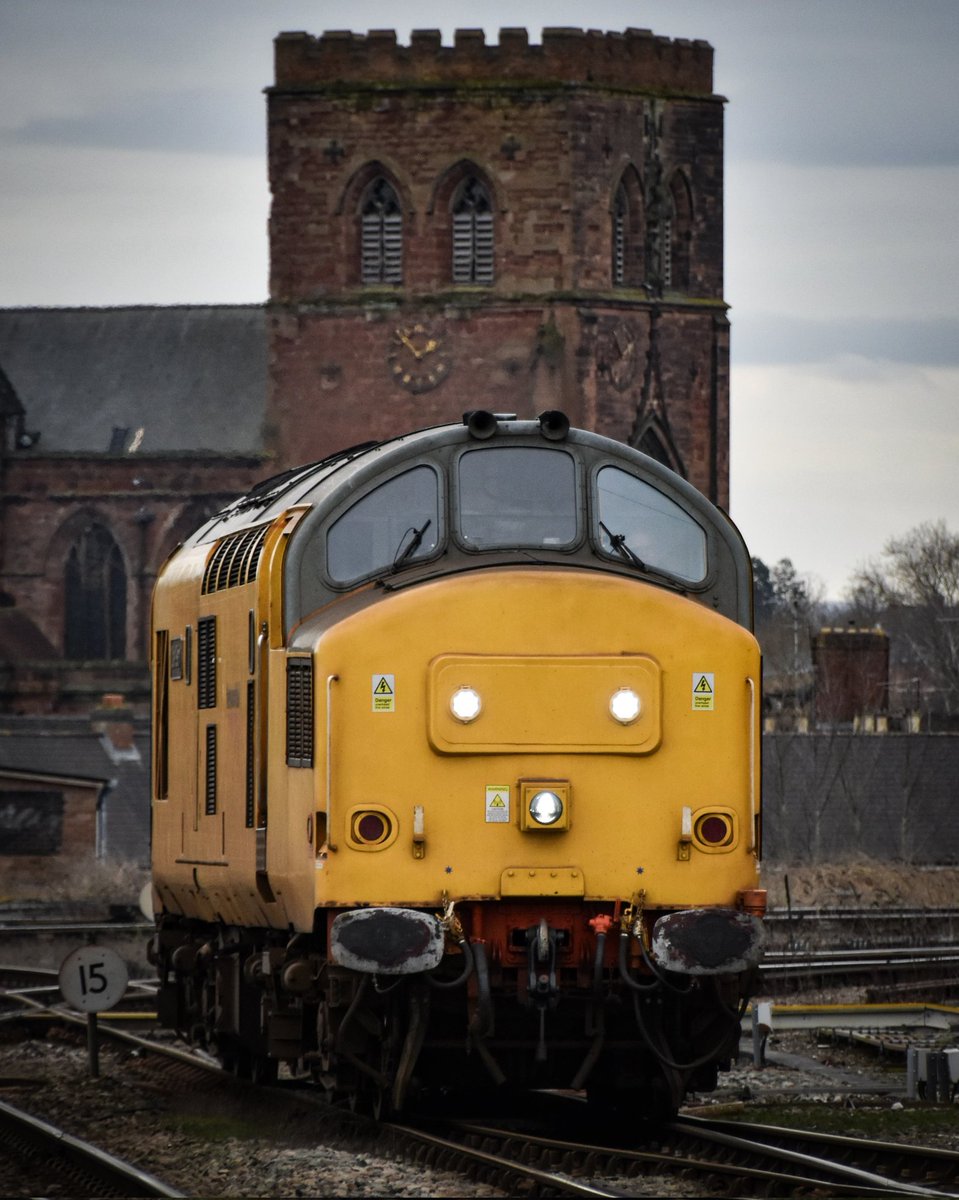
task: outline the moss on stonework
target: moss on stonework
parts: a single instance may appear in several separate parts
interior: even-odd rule
[[[559,367],[563,359],[565,348],[565,339],[555,323],[555,316],[551,313],[548,320],[540,326],[537,332],[537,352],[548,367]]]

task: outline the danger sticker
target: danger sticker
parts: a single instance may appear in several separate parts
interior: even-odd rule
[[[504,823],[510,820],[510,789],[508,785],[486,785],[486,823]]]
[[[694,672],[692,676],[692,709],[696,711],[710,711],[714,710],[715,692],[714,673],[704,672]]]
[[[395,679],[393,674],[374,674],[371,681],[372,701],[372,712],[395,712]]]

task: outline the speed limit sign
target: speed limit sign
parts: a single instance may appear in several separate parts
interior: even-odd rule
[[[59,973],[59,987],[64,998],[73,1008],[86,1013],[94,1013],[111,1008],[123,997],[128,981],[128,971],[122,958],[110,949],[94,946],[83,946],[70,953],[61,965]]]

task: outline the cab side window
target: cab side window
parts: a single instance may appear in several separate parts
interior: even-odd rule
[[[593,533],[601,550],[607,556],[629,560],[639,567],[646,566],[692,583],[703,581],[706,575],[706,536],[704,530],[680,505],[646,482],[618,468],[604,467],[597,474],[598,527]]]

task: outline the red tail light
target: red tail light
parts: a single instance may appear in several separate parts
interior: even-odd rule
[[[733,835],[733,827],[731,819],[727,815],[716,813],[707,813],[698,818],[695,825],[695,837],[705,845],[718,847],[729,843]]]

